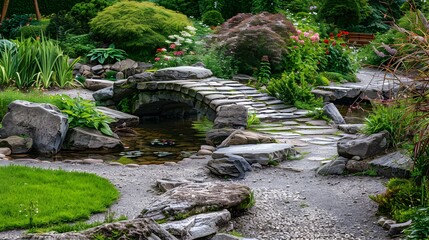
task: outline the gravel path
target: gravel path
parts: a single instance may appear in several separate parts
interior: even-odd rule
[[[256,205],[248,213],[234,220],[234,224],[237,231],[248,237],[271,240],[282,239],[388,239],[384,230],[375,224],[376,206],[367,196],[385,191],[382,183],[386,180],[380,178],[347,176],[329,177],[315,176],[313,161],[306,158],[289,162],[285,162],[278,166],[258,169],[251,173],[243,180],[235,181],[250,186],[255,193]],[[16,164],[63,170],[90,172],[109,179],[121,192],[121,196],[118,202],[111,207],[111,211],[115,212],[117,216],[125,215],[130,219],[136,217],[145,206],[156,200],[158,193],[152,187],[156,179],[165,178],[179,179],[184,178],[203,179],[207,181],[220,181],[210,176],[205,168],[208,158],[194,157],[172,165],[150,165],[133,168],[122,166],[111,166],[106,164],[86,165],[79,165],[56,162],[52,163],[38,162],[12,162]],[[18,237],[23,231],[9,231],[0,233],[0,239],[13,239]],[[97,214],[91,220],[100,220],[104,219],[104,214]],[[0,161],[0,166],[10,164],[10,161]]]

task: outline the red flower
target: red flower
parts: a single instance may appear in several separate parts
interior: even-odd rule
[[[335,46],[337,43],[334,41],[332,44],[332,46]]]
[[[328,55],[331,53],[328,51],[325,52],[327,56]]]
[[[324,39],[324,43],[327,44],[329,43],[329,40],[328,39]]]
[[[155,51],[158,53],[159,52],[163,52],[163,49],[161,48],[159,48]]]
[[[339,32],[337,35],[338,39],[339,38],[342,36],[342,32]]]
[[[157,57],[153,60],[158,61],[161,59],[158,57]]]
[[[176,48],[176,44],[172,43],[169,48],[171,49],[175,49]]]

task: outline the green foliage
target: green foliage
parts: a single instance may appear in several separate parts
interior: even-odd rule
[[[267,12],[274,13],[279,4],[279,0],[252,0],[252,12],[254,13],[258,13],[266,11]]]
[[[19,228],[26,228],[34,226],[43,226],[86,218],[89,218],[90,214],[103,211],[118,198],[119,193],[109,181],[93,174],[73,172],[68,172],[61,170],[48,170],[18,166],[8,166],[0,168],[0,189],[1,187],[0,197],[2,201],[0,208],[0,231]],[[30,224],[30,216],[32,219]]]
[[[0,57],[0,85],[3,87],[13,85],[20,89],[25,89],[34,86],[38,88],[48,88],[54,85],[62,87],[69,86],[73,83],[72,70],[72,66],[77,61],[69,62],[68,56],[64,55],[59,46],[54,42],[46,39],[43,37],[39,40],[29,38],[15,41],[16,49],[9,44],[3,45],[3,53]]]
[[[7,19],[4,20],[1,25],[0,32],[3,38],[14,38],[18,37],[20,32],[20,28],[24,26],[31,25],[35,24],[37,22],[33,17],[33,15],[29,14],[18,15],[14,14],[13,14],[11,18]]]
[[[280,79],[272,79],[267,87],[267,90],[270,95],[274,96],[279,99],[286,103],[292,104],[299,108],[306,109],[311,109],[322,106],[322,98],[316,98],[311,92],[312,88],[310,84],[306,80],[293,72],[284,72]]]
[[[173,1],[169,0],[156,0],[152,2],[155,2],[161,6],[165,7],[165,8],[180,12],[188,16],[192,16],[198,18],[200,18],[202,13],[200,11],[200,7],[199,5],[201,1],[197,0],[177,0]]]
[[[102,64],[107,63],[114,63],[125,59],[127,55],[124,50],[114,48],[114,45],[112,45],[108,48],[96,48],[91,50],[87,57],[90,57],[90,61]]]
[[[213,127],[213,122],[209,120],[205,117],[198,120],[194,121],[193,120],[192,127],[194,129],[198,132],[197,136],[204,137],[205,137],[207,132],[211,130]]]
[[[73,58],[82,57],[80,58],[87,56],[91,50],[96,48],[96,43],[91,38],[89,34],[76,35],[70,34],[66,34],[63,39],[58,42],[62,50],[63,48],[64,53]]]
[[[336,82],[340,83],[349,82],[356,82],[357,80],[357,78],[355,74],[353,73],[346,74],[342,74],[337,72],[322,72],[321,75],[326,78],[328,79],[328,81]]]
[[[87,33],[89,28],[89,24],[90,20],[94,18],[97,14],[97,13],[101,11],[105,8],[113,4],[117,0],[85,0],[74,5],[70,11],[70,15],[74,20],[74,24],[73,31],[77,33]]]
[[[51,14],[56,13],[62,10],[69,10],[77,3],[83,0],[60,0],[62,1],[54,0],[38,0],[39,8],[42,15],[47,15]],[[35,12],[33,3],[26,0],[11,0],[8,10],[8,14],[26,14]],[[4,0],[0,0],[0,5],[3,6]]]
[[[63,95],[62,100],[62,105],[60,108],[62,112],[68,115],[69,125],[70,128],[79,127],[84,127],[93,128],[98,130],[102,133],[109,136],[114,135],[108,124],[114,120],[102,113],[96,110],[96,107],[94,103],[88,100],[85,100],[80,97],[72,98]]]
[[[46,28],[46,36],[56,39],[61,39],[61,40],[65,39],[66,33],[70,32],[75,26],[75,21],[74,19],[69,12],[65,11],[59,11],[58,13],[54,13],[50,18],[49,24]]]
[[[248,110],[247,124],[247,128],[249,129],[256,125],[260,124],[261,122],[259,118],[255,112],[249,111]]]
[[[141,2],[126,1],[116,3],[100,12],[90,22],[91,29],[97,37],[115,44],[118,48],[123,49],[131,55],[130,57],[137,60],[148,58],[155,52],[157,47],[161,46],[165,43],[166,37],[177,33],[187,26],[191,25],[186,16],[164,8],[157,6],[153,3],[149,2]]]
[[[420,208],[415,211],[412,217],[412,225],[403,231],[407,239],[415,240],[428,239],[429,235],[429,208],[425,207],[427,208]]]
[[[202,16],[202,22],[207,25],[210,26],[217,26],[221,24],[225,21],[220,12],[216,10],[212,10],[205,12]]]
[[[119,72],[111,70],[109,72],[108,70],[105,74],[105,79],[115,81],[116,79],[116,74]]]
[[[378,209],[380,213],[384,214],[388,214],[392,216],[395,220],[399,222],[403,222],[407,221],[412,218],[416,211],[419,206],[423,206],[427,204],[427,194],[422,199],[422,189],[412,180],[392,178],[386,185],[387,189],[385,193],[372,196],[369,197],[378,204]]]
[[[214,43],[203,56],[202,59],[203,63],[213,72],[214,76],[221,78],[229,79],[238,72],[238,68],[235,65],[234,61],[234,57],[225,55],[225,49],[220,46]]]
[[[31,25],[27,25],[20,28],[19,27],[19,31],[18,36],[20,36],[23,38],[31,38],[29,37],[35,38],[45,35],[46,29],[49,23],[49,21],[47,20],[43,20],[39,22],[35,22],[35,23]]]
[[[40,103],[49,103],[54,105],[58,107],[61,106],[61,96],[57,95],[52,96],[50,95],[45,95],[41,92],[37,91],[25,92],[17,91],[14,89],[5,89],[1,91],[0,92],[0,119],[2,119],[7,112],[8,110],[8,105],[12,102],[16,100],[23,100],[31,102]]]
[[[324,120],[327,122],[330,122],[331,120],[326,114],[323,108],[317,107],[308,112],[308,114],[306,116],[313,118],[313,119]]]
[[[254,196],[254,192],[252,190],[249,195],[249,196],[242,201],[238,207],[239,210],[247,210],[251,208],[255,205],[256,201]]]
[[[354,24],[358,23],[365,17],[364,13],[367,9],[368,5],[367,1],[363,0],[325,0],[320,4],[319,14],[319,18],[329,23],[332,23],[341,28],[346,28]]]
[[[267,55],[262,57],[259,68],[257,71],[256,79],[257,79],[256,87],[258,88],[263,86],[267,86],[270,80],[271,76],[271,69],[269,60]]]
[[[406,108],[406,104],[399,102],[393,102],[385,104],[378,104],[374,102],[372,111],[365,120],[365,126],[363,132],[367,134],[372,134],[380,132],[386,130],[390,135],[392,140],[392,144],[396,146],[398,144],[406,140],[409,131],[408,126],[410,126],[414,116],[407,114],[403,114],[407,111]]]

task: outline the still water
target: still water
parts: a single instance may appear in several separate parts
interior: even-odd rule
[[[58,154],[50,158],[31,155],[17,155],[11,156],[15,159],[20,158],[35,158],[40,160],[55,161],[92,159],[101,159],[107,162],[119,162],[125,164],[133,163],[140,164],[160,164],[166,162],[177,162],[199,150],[200,145],[205,143],[204,138],[200,136],[197,131],[192,128],[192,124],[196,117],[192,117],[194,118],[151,121],[142,122],[138,128],[133,128],[138,134],[132,137],[121,137],[121,140],[125,146],[124,152],[120,153],[109,153],[105,154],[87,153],[75,151],[62,151]],[[161,143],[165,143],[163,147]]]

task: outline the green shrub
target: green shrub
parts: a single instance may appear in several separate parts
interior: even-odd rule
[[[312,89],[311,84],[307,83],[305,79],[300,77],[296,74],[292,72],[284,72],[281,78],[277,79],[272,79],[267,87],[267,92],[272,96],[274,96],[279,99],[286,103],[292,104],[299,108],[304,109],[308,109],[310,110],[323,105],[322,98],[316,98],[311,92]]]
[[[46,36],[48,36],[55,39],[61,40],[65,40],[66,38],[66,33],[68,33],[72,31],[76,24],[74,19],[69,12],[65,11],[60,11],[57,13],[53,14],[50,18],[49,24],[48,25],[46,29]]]
[[[349,82],[356,82],[357,80],[357,78],[355,74],[353,73],[346,74],[342,74],[337,72],[322,72],[321,75],[327,79],[328,79],[329,82],[336,82],[340,83]]]
[[[234,62],[234,57],[225,55],[225,49],[216,44],[214,44],[209,48],[207,52],[203,55],[202,60],[206,67],[212,71],[214,75],[220,78],[230,79],[233,75],[237,74],[238,69]]]
[[[49,21],[47,20],[43,20],[39,22],[37,22],[33,25],[30,25],[24,26],[19,29],[19,33],[18,36],[20,36],[23,38],[30,38],[30,37],[34,38],[39,37],[43,35],[45,35],[46,29],[49,23]]]
[[[409,127],[413,119],[413,116],[409,114],[404,114],[407,112],[405,103],[397,102],[392,102],[385,104],[378,104],[374,102],[372,111],[365,120],[365,126],[363,132],[367,134],[372,134],[380,132],[386,130],[390,135],[392,140],[392,144],[396,145],[406,140],[409,136],[409,132],[413,132]]]
[[[90,23],[91,29],[94,32],[95,36],[107,41],[114,43],[119,48],[124,50],[129,53],[131,58],[139,60],[150,58],[159,46],[164,45],[167,36],[175,34],[182,30],[185,26],[192,25],[185,15],[157,6],[153,3],[149,2],[127,2],[118,2],[98,13],[96,17],[92,19]]]
[[[332,23],[341,28],[346,28],[359,22],[365,17],[364,13],[368,7],[367,1],[361,0],[325,0],[321,3],[318,15],[320,19],[325,21],[329,23]]]
[[[379,213],[383,214],[387,214],[393,217],[393,219],[399,222],[404,222],[410,220],[415,213],[418,207],[427,204],[427,199],[425,195],[422,200],[422,189],[412,180],[392,178],[386,185],[387,189],[385,193],[372,196],[369,197],[378,204],[378,209]]]
[[[0,208],[0,231],[19,228],[31,228],[35,226],[45,226],[60,223],[69,222],[80,219],[88,219],[92,213],[105,211],[107,207],[113,203],[119,196],[118,190],[107,180],[90,173],[68,172],[61,170],[50,170],[20,166],[4,166],[0,168],[0,197],[2,201]]]
[[[98,44],[93,40],[92,40],[89,34],[76,35],[70,34],[66,34],[63,39],[59,40],[59,44],[64,53],[71,57],[75,58],[79,57],[84,58],[88,55],[91,50],[96,48],[96,44]]]
[[[202,22],[207,25],[210,26],[217,26],[221,24],[225,21],[220,12],[215,10],[212,10],[207,12],[202,15]]]
[[[74,20],[74,24],[73,31],[76,33],[87,33],[89,28],[89,24],[90,20],[94,18],[97,14],[97,13],[101,11],[105,8],[113,4],[117,0],[85,0],[74,5],[70,11],[70,15]]]
[[[425,207],[426,208],[420,208],[415,211],[412,217],[412,225],[403,231],[407,239],[415,240],[428,239],[429,235],[429,208]]]
[[[29,14],[17,15],[13,14],[12,17],[3,21],[0,30],[0,34],[1,34],[3,38],[14,38],[19,37],[20,29],[21,27],[29,25],[33,25],[37,22],[33,17],[33,15]]]
[[[108,48],[96,48],[91,50],[87,57],[90,57],[90,61],[102,64],[107,63],[114,63],[125,59],[127,55],[123,50],[119,49],[115,49],[114,45],[112,45]]]

